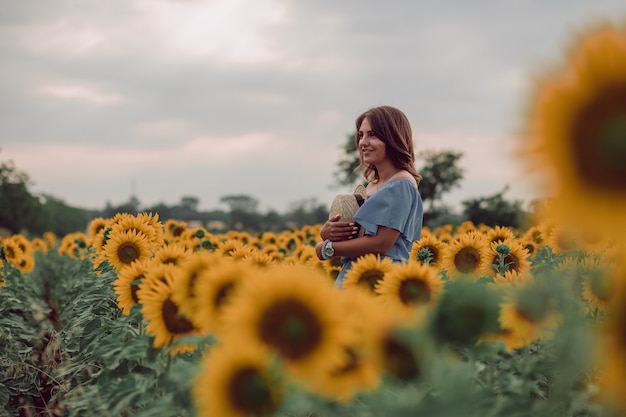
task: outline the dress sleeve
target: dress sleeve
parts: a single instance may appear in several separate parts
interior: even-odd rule
[[[398,230],[407,241],[414,241],[421,231],[423,216],[423,209],[421,197],[416,187],[408,180],[399,179],[390,182],[366,200],[355,214],[354,220],[364,228],[366,235],[375,235],[380,225]]]

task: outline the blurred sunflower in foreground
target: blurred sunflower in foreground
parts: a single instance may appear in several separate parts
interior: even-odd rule
[[[601,232],[618,239],[624,239],[623,232],[626,226],[626,132],[626,31],[610,26],[603,26],[589,32],[580,39],[568,61],[565,70],[540,82],[532,102],[528,132],[532,139],[527,153],[545,161],[545,167],[554,173],[553,193],[555,197],[547,207],[547,215],[560,220],[571,226],[596,233]]]

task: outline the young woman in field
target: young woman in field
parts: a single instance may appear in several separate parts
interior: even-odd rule
[[[343,266],[336,280],[336,286],[341,287],[346,273],[358,257],[371,253],[390,258],[395,262],[408,261],[413,242],[420,239],[423,219],[423,207],[418,185],[421,177],[414,167],[415,158],[411,126],[405,114],[398,109],[388,106],[381,106],[370,109],[359,116],[356,120],[356,132],[355,139],[360,158],[360,166],[365,168],[363,175],[368,183],[366,188],[367,198],[354,215],[354,222],[342,221],[339,215],[332,216],[323,226],[320,232],[323,241],[316,245],[316,252],[319,259],[326,260],[334,256],[341,256]],[[359,226],[364,229],[364,236],[358,236]]]

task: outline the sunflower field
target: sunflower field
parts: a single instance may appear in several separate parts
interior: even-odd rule
[[[172,219],[161,221],[157,213],[123,214],[91,220],[87,230],[57,237],[50,233],[35,237],[16,234],[0,238],[0,416],[212,416],[278,416],[289,417],[360,416],[620,416],[626,412],[626,226],[626,33],[612,27],[599,27],[582,36],[566,66],[540,81],[532,102],[524,155],[539,161],[532,169],[544,169],[558,189],[525,230],[467,222],[423,230],[421,239],[414,242],[409,262],[398,264],[371,254],[357,259],[341,290],[333,285],[341,260],[318,261],[314,250],[321,224],[275,233],[250,234],[239,230],[218,234]]]

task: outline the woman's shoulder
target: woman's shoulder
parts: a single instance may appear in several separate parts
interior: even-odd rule
[[[403,171],[400,171],[396,174],[394,176],[389,182],[391,182],[395,180],[405,180],[409,181],[416,189],[418,187],[417,182],[413,175],[409,172],[405,170],[401,170]]]

